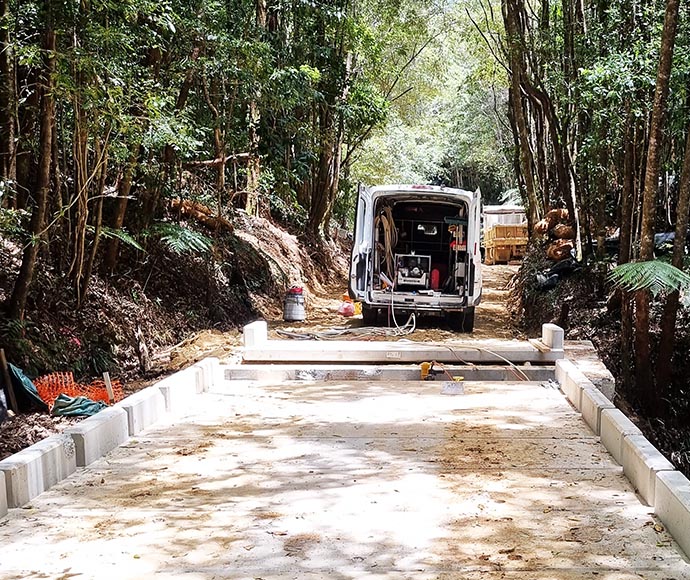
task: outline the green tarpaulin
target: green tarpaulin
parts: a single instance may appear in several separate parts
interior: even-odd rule
[[[48,406],[40,397],[32,381],[24,374],[22,370],[10,363],[8,365],[10,377],[17,401],[18,406],[20,411],[25,411],[33,409],[40,411],[48,411]]]
[[[55,401],[52,409],[51,414],[57,416],[92,416],[108,406],[104,403],[99,401],[94,401],[83,396],[75,397],[70,397],[64,394],[60,394]]]

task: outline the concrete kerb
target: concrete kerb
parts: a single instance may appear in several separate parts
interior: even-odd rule
[[[585,421],[596,435],[601,435],[601,417],[603,410],[610,409],[615,409],[613,403],[598,390],[592,383],[588,381],[591,386],[585,385],[581,391],[581,413]]]
[[[51,436],[5,459],[0,462],[0,518],[6,516],[9,508],[20,507],[82,467],[89,465],[143,430],[159,421],[167,411],[178,412],[186,408],[190,397],[206,392],[218,382],[222,372],[218,358],[209,357],[184,370],[132,395],[67,429],[63,434]]]
[[[645,438],[640,430],[597,389],[571,361],[561,360],[556,362],[556,380],[561,384],[561,389],[595,433],[599,435],[602,443],[613,457],[623,468],[623,472],[642,500],[652,507],[686,554],[690,556],[690,482]]]
[[[5,476],[4,472],[0,471],[0,519],[8,514],[8,510],[7,497]]]
[[[602,411],[600,433],[601,441],[618,464],[622,464],[622,452],[623,442],[626,436],[637,435],[642,435],[641,431],[621,410],[607,408]]]
[[[153,424],[159,421],[165,412],[165,399],[160,389],[153,386],[137,392],[129,396],[118,403],[114,406],[124,409],[127,415],[128,432],[129,436],[134,436]]]
[[[4,475],[5,499],[5,506],[12,508],[20,507],[28,502],[74,472],[77,466],[76,462],[75,443],[69,435],[57,434],[46,438],[0,462],[0,470]]]
[[[165,408],[168,413],[177,415],[187,410],[190,402],[197,395],[203,392],[206,387],[204,375],[204,369],[195,365],[172,375],[155,384],[155,386],[162,392],[165,402]]]
[[[623,472],[646,504],[653,507],[655,498],[656,479],[659,472],[675,470],[673,464],[662,455],[643,435],[627,435],[623,441],[621,462],[623,467]]]
[[[197,385],[199,393],[204,392],[208,392],[214,388],[219,382],[224,379],[219,359],[215,357],[209,357],[195,363],[193,367],[201,370],[201,381]]]
[[[268,341],[268,327],[266,321],[255,321],[255,322],[245,325],[243,329],[243,345],[248,348],[264,343]]]
[[[675,471],[662,471],[657,474],[654,503],[655,513],[664,524],[686,555],[690,555],[690,481],[682,473]]]
[[[581,401],[582,389],[586,386],[593,385],[586,377],[571,361],[565,359],[556,361],[556,380],[560,383],[561,389],[568,399],[578,411],[581,411]]]
[[[126,441],[129,437],[128,418],[127,412],[122,407],[109,407],[71,427],[64,432],[71,436],[74,441],[76,452],[77,466],[83,467],[95,461],[113,449]]]

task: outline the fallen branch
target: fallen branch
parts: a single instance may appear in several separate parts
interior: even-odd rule
[[[183,167],[187,168],[202,167],[214,167],[228,162],[234,159],[250,159],[250,153],[239,153],[235,154],[229,155],[224,158],[219,158],[210,160],[200,161],[191,161],[183,163]]]
[[[177,198],[170,201],[171,208],[178,211],[182,215],[193,218],[209,228],[214,230],[221,229],[229,232],[233,232],[233,227],[230,221],[223,217],[217,215],[209,208],[201,203],[189,200],[182,200]]]

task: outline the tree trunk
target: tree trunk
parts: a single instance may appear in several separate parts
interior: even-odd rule
[[[258,203],[259,186],[261,166],[259,153],[260,137],[258,130],[261,118],[261,114],[258,102],[261,96],[260,90],[256,90],[248,106],[248,117],[249,121],[248,132],[248,137],[250,158],[247,165],[246,196],[245,210],[250,215],[257,215],[259,210]],[[267,5],[266,0],[255,0],[255,20],[260,36],[264,36],[267,26]]]
[[[522,78],[524,74],[524,61],[520,44],[522,36],[518,24],[517,8],[515,4],[521,0],[503,0],[503,14],[507,37],[508,49],[511,72],[510,77],[510,84],[511,102],[513,106],[513,116],[518,134],[517,135],[519,146],[520,171],[525,187],[528,204],[528,217],[530,225],[536,223],[540,218],[542,212],[536,191],[534,180],[533,162],[528,129],[522,95]]]
[[[623,185],[619,234],[618,264],[628,263],[631,258],[631,248],[633,213],[635,205],[636,191],[636,148],[637,140],[636,121],[628,111],[624,141],[623,174]],[[632,350],[633,328],[633,312],[630,293],[621,290],[621,355],[622,385],[623,389],[630,393],[633,385],[633,354]]]
[[[23,112],[19,117],[17,139],[15,148],[16,170],[16,180],[15,197],[13,207],[24,210],[28,205],[29,193],[36,190],[37,162],[31,142],[31,138],[38,132],[40,135],[40,113],[41,103],[40,99],[42,79],[37,76],[38,72],[32,70],[27,74],[25,69],[15,71],[18,75],[25,73],[18,78],[17,86],[25,85],[31,88],[19,111]]]
[[[600,138],[601,147],[598,157],[598,173],[596,183],[596,199],[595,203],[596,211],[596,218],[595,222],[596,234],[596,258],[601,261],[605,258],[606,218],[606,214],[608,162],[608,147],[606,143],[605,135]]]
[[[77,308],[81,307],[86,297],[98,250],[102,231],[103,198],[104,196],[108,164],[108,141],[106,141],[101,152],[101,147],[97,141],[96,156],[99,161],[100,171],[98,185],[96,192],[97,198],[96,203],[95,214],[94,235],[91,248],[78,291],[77,302]]]
[[[254,99],[250,101],[248,109],[249,123],[249,150],[250,156],[247,165],[246,191],[247,191],[245,210],[250,215],[258,215],[258,200],[260,173],[261,169],[259,151],[260,137],[258,131],[258,127],[260,120],[260,113],[257,101]]]
[[[74,186],[73,199],[76,203],[76,213],[72,241],[72,259],[70,264],[69,275],[78,297],[82,277],[86,248],[86,236],[89,214],[88,202],[90,185],[89,172],[89,139],[87,127],[88,123],[86,113],[81,104],[79,94],[74,99],[74,122],[73,145],[74,175]],[[84,80],[80,79],[78,85]],[[78,80],[82,75],[77,75]]]
[[[669,293],[665,304],[661,322],[661,332],[659,350],[657,379],[658,393],[665,411],[668,411],[669,392],[672,376],[672,357],[675,344],[675,328],[677,313],[679,305],[679,291]],[[682,270],[683,264],[690,209],[690,126],[689,124],[686,141],[679,195],[676,212],[676,223],[673,250],[672,265]]]
[[[665,18],[661,41],[660,60],[657,77],[654,102],[652,111],[643,196],[640,260],[649,261],[654,259],[654,242],[657,196],[662,132],[669,88],[669,81],[677,27],[679,0],[667,0]],[[656,391],[651,358],[650,329],[650,297],[648,291],[639,291],[636,297],[635,340],[637,389],[641,400],[650,414],[657,414],[660,409],[660,401]]]
[[[10,11],[9,0],[0,0],[0,176],[5,183],[10,185],[7,190],[13,191],[16,186],[15,124],[16,94],[13,44],[10,34]],[[7,195],[9,191],[0,193],[0,205],[13,206],[17,203],[13,195]]]
[[[34,273],[40,243],[44,236],[45,221],[49,190],[51,183],[52,133],[55,123],[55,110],[53,91],[55,67],[56,35],[52,27],[51,8],[48,2],[46,29],[43,42],[43,51],[46,58],[40,88],[41,96],[39,161],[35,193],[35,205],[32,212],[30,230],[33,239],[24,249],[21,266],[9,303],[9,313],[12,318],[23,320],[30,286]]]
[[[136,166],[139,148],[138,143],[133,149],[129,160],[125,167],[122,178],[118,184],[118,199],[112,224],[113,230],[120,230],[124,224],[129,198],[131,191],[134,172]],[[117,237],[113,237],[109,242],[106,252],[104,263],[106,272],[112,275],[116,267],[120,241]]]

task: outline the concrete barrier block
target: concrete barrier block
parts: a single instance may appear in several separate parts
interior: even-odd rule
[[[613,403],[606,397],[591,383],[591,387],[588,386],[583,388],[581,394],[581,413],[585,421],[596,435],[601,435],[601,414],[604,409],[615,409]]]
[[[600,433],[601,441],[617,463],[622,464],[622,449],[624,438],[630,435],[642,435],[641,430],[621,411],[617,409],[606,408],[601,411]]]
[[[243,343],[245,347],[251,347],[268,342],[268,329],[266,321],[256,321],[243,327]]]
[[[202,373],[200,368],[191,367],[182,371],[175,373],[159,382],[155,386],[160,390],[164,397],[166,411],[175,414],[181,414],[189,408],[190,401],[194,399],[199,392],[199,387],[202,383]]]
[[[654,505],[655,512],[687,556],[690,556],[690,481],[681,473],[677,471],[661,471],[657,475]]]
[[[642,435],[629,435],[624,438],[622,450],[622,464],[624,473],[630,482],[647,505],[653,505],[655,498],[655,492],[657,473],[664,471],[674,471],[674,466]]]
[[[64,432],[71,436],[75,443],[77,466],[86,466],[98,459],[126,441],[129,435],[128,426],[128,419],[126,411],[120,407],[109,407],[69,428]]]
[[[69,435],[60,434],[51,436],[7,458],[0,462],[0,470],[4,475],[7,506],[14,508],[22,506],[71,474],[76,470],[76,462],[75,443]]]
[[[0,519],[7,515],[8,511],[7,493],[6,491],[5,476],[4,472],[0,471]]]
[[[160,389],[153,387],[148,387],[129,396],[118,403],[114,406],[123,408],[127,414],[128,430],[129,436],[135,435],[160,420],[165,412],[165,399]]]
[[[564,330],[555,324],[548,323],[542,325],[542,342],[552,350],[559,351],[563,351],[564,345]]]

